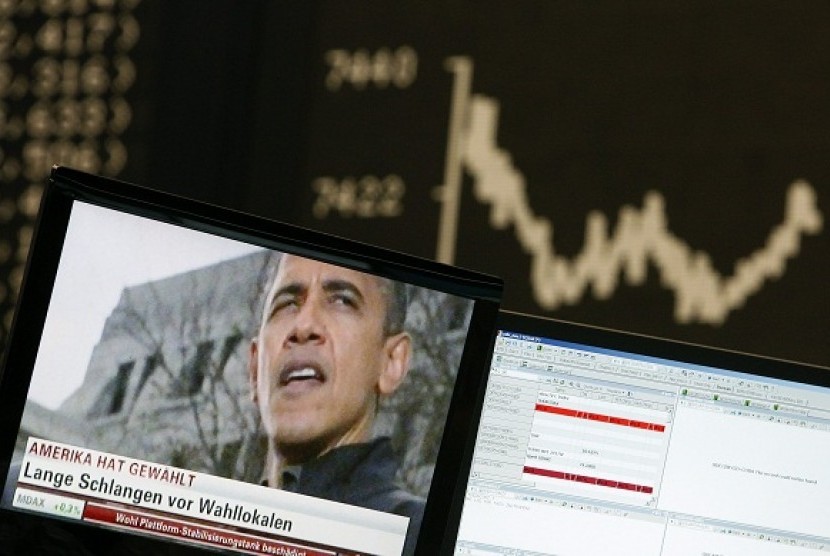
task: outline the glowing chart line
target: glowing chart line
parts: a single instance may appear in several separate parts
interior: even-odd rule
[[[456,56],[448,65],[456,80],[451,111],[450,142],[458,138],[461,144],[459,157],[453,147],[448,147],[446,183],[436,190],[437,197],[444,202],[439,233],[439,261],[453,264],[458,214],[459,172],[465,169],[474,180],[473,191],[478,201],[490,205],[490,223],[495,230],[513,226],[519,244],[531,256],[530,283],[535,300],[544,310],[553,310],[564,304],[573,305],[580,301],[589,285],[597,299],[609,299],[618,287],[621,274],[628,285],[635,286],[645,283],[648,262],[656,267],[662,285],[675,293],[674,315],[677,322],[721,324],[730,312],[740,307],[768,281],[782,277],[787,261],[799,255],[802,236],[820,234],[824,219],[817,206],[815,190],[807,181],[797,179],[789,186],[783,221],[772,228],[763,246],[735,262],[732,276],[723,276],[715,270],[707,253],[695,250],[669,230],[663,195],[656,191],[647,191],[642,208],[622,206],[616,228],[609,234],[608,219],[598,211],[591,212],[586,219],[585,245],[571,261],[556,254],[553,242],[554,226],[549,220],[534,213],[527,196],[525,177],[513,164],[510,153],[498,146],[497,137],[499,106],[497,100],[481,95],[465,96],[472,79],[472,60]]]

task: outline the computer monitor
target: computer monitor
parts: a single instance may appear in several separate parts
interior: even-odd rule
[[[816,556],[830,553],[830,522],[827,518],[830,483],[830,370],[523,315],[503,311],[499,319],[484,401],[465,494],[456,501],[454,531],[447,541],[455,555],[643,555]]]
[[[37,553],[37,543],[78,542],[87,552],[113,554],[141,541],[144,553],[173,547],[290,555],[433,554],[446,528],[445,511],[458,473],[475,397],[466,394],[480,391],[502,287],[501,280],[65,168],[57,167],[46,188],[0,383],[3,425],[0,434],[0,475],[4,480],[2,520],[35,520],[29,552]]]

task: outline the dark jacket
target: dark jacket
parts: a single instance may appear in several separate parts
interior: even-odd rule
[[[423,515],[425,501],[401,489],[394,481],[399,465],[392,449],[390,439],[384,436],[368,443],[348,445],[336,448],[313,460],[302,465],[299,475],[287,480],[284,489],[298,493],[405,516],[410,518],[404,553],[408,555],[413,554]]]

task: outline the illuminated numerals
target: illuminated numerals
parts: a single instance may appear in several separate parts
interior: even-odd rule
[[[0,18],[0,59],[6,59],[13,50],[15,40],[17,35],[17,31],[14,24],[10,19]]]
[[[404,45],[393,50],[383,47],[373,52],[366,49],[358,49],[352,52],[344,49],[335,49],[327,51],[324,56],[328,69],[325,78],[325,85],[331,91],[337,91],[347,84],[357,90],[363,90],[370,86],[382,89],[391,86],[401,89],[411,86],[417,77],[418,59],[417,53],[412,47]]]
[[[107,40],[113,35],[116,29],[116,22],[115,17],[108,13],[92,13],[87,19],[89,28],[86,43],[87,51],[95,53],[99,53],[103,51]]]
[[[319,219],[324,219],[334,214],[344,217],[373,218],[389,218],[399,216],[403,211],[403,198],[407,187],[399,175],[391,174],[381,178],[369,175],[356,179],[348,177],[341,180],[329,177],[316,178],[312,183],[312,189],[316,195],[312,208],[313,215]]]
[[[0,226],[17,226],[19,234],[0,234],[0,264],[13,265],[0,289],[0,337],[10,323],[11,315],[8,302],[16,296],[28,247],[28,240],[44,183],[53,164],[64,164],[94,173],[117,175],[127,163],[128,153],[121,137],[134,117],[126,95],[136,80],[138,72],[129,54],[140,38],[140,24],[132,12],[141,0],[0,0],[0,181]]]

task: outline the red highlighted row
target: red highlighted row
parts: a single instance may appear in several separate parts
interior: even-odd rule
[[[577,418],[642,429],[660,432],[665,432],[665,425],[606,415],[571,409],[555,406],[551,406],[537,403],[535,409],[539,411]]]
[[[334,556],[334,552],[308,548],[304,546],[276,541],[256,536],[243,534],[232,531],[144,513],[140,513],[87,503],[83,515],[84,520],[128,528],[152,533],[156,535],[182,539],[205,545],[210,545],[255,554],[275,554],[297,556]]]
[[[523,470],[525,473],[577,482],[618,489],[631,491],[648,494],[653,493],[653,487],[600,478],[533,467],[525,466]]]

